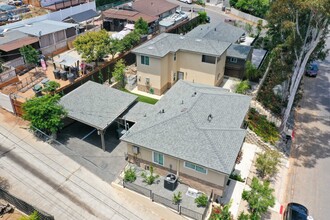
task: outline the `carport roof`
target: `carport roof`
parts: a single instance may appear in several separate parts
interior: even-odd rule
[[[106,86],[90,81],[89,81],[84,84],[61,98],[60,102],[68,112],[68,117],[93,127],[97,128],[99,130],[104,130],[126,110],[134,103],[137,98],[137,96]]]

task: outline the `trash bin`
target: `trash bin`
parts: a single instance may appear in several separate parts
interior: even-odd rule
[[[61,70],[60,73],[61,79],[65,81],[67,80],[67,71],[63,70]]]
[[[67,77],[70,83],[73,83],[75,78],[73,73],[69,73],[68,75],[67,73]]]
[[[54,70],[53,71],[53,72],[55,79],[60,79],[61,78],[60,71],[61,70],[56,69]]]
[[[36,96],[38,97],[42,96],[42,86],[39,84],[36,85],[32,88],[35,93]]]

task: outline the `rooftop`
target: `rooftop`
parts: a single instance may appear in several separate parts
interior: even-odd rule
[[[253,48],[251,46],[247,46],[238,44],[233,44],[228,48],[227,52],[227,56],[229,57],[233,57],[241,59],[247,59],[248,56]]]
[[[146,14],[150,16],[159,16],[165,12],[166,12],[175,8],[179,7],[179,5],[171,3],[165,0],[135,0],[137,1],[133,1],[132,6],[133,10]]]
[[[78,23],[83,22],[98,16],[98,13],[95,11],[91,9],[89,9],[89,10],[81,12],[82,13],[78,13],[70,16],[63,20],[63,21],[68,19],[72,19],[75,23]]]
[[[185,36],[197,38],[201,38],[219,41],[226,42],[234,43],[239,40],[239,38],[246,32],[242,29],[234,26],[230,24],[223,22],[221,22],[215,25],[213,24],[206,24],[200,25],[195,28],[186,34]]]
[[[127,20],[136,22],[141,16],[147,23],[155,22],[154,21],[158,19],[157,17],[144,14],[139,12],[126,10],[116,9],[109,9],[107,10],[102,12],[104,16],[110,18]]]
[[[167,54],[171,52],[176,52],[180,50],[194,52],[203,54],[207,55],[220,56],[225,52],[230,45],[230,43],[226,42],[220,42],[212,40],[206,39],[201,39],[173,34],[166,33],[162,33],[153,39],[143,44],[136,48],[132,52],[134,53],[150,55],[150,56],[163,57]]]
[[[150,111],[146,111],[143,118],[136,123],[122,138],[122,140],[133,144],[139,146],[145,147],[183,160],[192,162],[223,173],[230,174],[235,164],[235,160],[244,140],[246,131],[240,128],[249,107],[250,97],[242,95],[231,93],[226,90],[221,88],[192,83],[185,81],[179,80],[165,95],[162,99],[153,106]]]
[[[65,30],[72,27],[76,27],[78,25],[76,24],[72,24],[63,22],[48,20],[44,20],[42,21],[33,23],[29,25],[27,25],[23,27],[18,28],[17,30],[24,33],[35,36],[43,36],[48,34],[53,33],[60,31]]]
[[[111,88],[111,87],[103,85],[90,81],[89,81],[79,87],[61,98],[60,102],[68,112],[68,117],[83,123],[101,130],[105,129],[131,105],[134,103],[137,98],[137,96]]]

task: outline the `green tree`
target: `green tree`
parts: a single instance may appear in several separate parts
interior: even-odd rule
[[[206,11],[199,11],[198,14],[199,22],[202,23],[206,23],[208,15],[207,17],[207,15]]]
[[[141,16],[135,23],[134,26],[135,32],[136,30],[139,34],[144,35],[148,33],[148,23],[144,20],[143,19]]]
[[[19,220],[40,220],[40,218],[37,211],[34,211],[33,213],[28,216],[24,216],[19,218]]]
[[[122,53],[124,50],[125,49],[123,44],[121,40],[113,38],[110,38],[109,46],[108,48],[109,52],[111,55],[112,59],[114,59],[116,54],[118,53]]]
[[[251,88],[249,81],[247,80],[243,80],[245,81],[242,81],[238,84],[237,84],[235,92],[241,94],[245,94],[248,89],[250,89],[250,86]]]
[[[252,81],[256,81],[260,76],[260,71],[254,66],[256,65],[253,65],[251,61],[247,61],[245,65],[245,77],[248,79]]]
[[[74,41],[73,44],[75,48],[82,56],[86,61],[88,63],[94,61],[95,61],[97,66],[99,61],[108,53],[109,49],[108,49],[110,41],[108,34],[105,30],[100,30],[102,31],[94,32],[87,32],[86,34],[78,36]]]
[[[231,213],[229,209],[230,209],[232,202],[232,200],[229,200],[231,201],[227,204],[223,206],[222,210],[219,214],[219,218],[217,219],[222,220],[232,220],[233,218]]]
[[[301,1],[281,0],[273,1],[268,18],[268,36],[270,36],[272,46],[277,52],[278,56],[276,57],[281,63],[288,64],[288,71],[287,76],[290,80],[289,96],[282,123],[282,129],[285,130],[287,121],[289,117],[294,101],[298,89],[307,64],[314,59],[320,58],[324,58],[325,52],[325,40],[327,37],[328,29],[330,21],[330,5],[328,0]]]
[[[250,215],[249,214],[245,214],[243,210],[243,213],[242,211],[238,217],[238,220],[250,220]]]
[[[121,41],[121,42],[123,45],[124,50],[128,51],[129,50],[137,44],[140,40],[140,34],[134,31],[132,32],[131,32],[124,37]]]
[[[278,166],[280,162],[281,156],[281,155],[278,151],[274,150],[266,150],[265,152],[261,153],[258,154],[258,157],[256,161],[256,168],[261,178],[269,177],[270,178],[274,176],[278,171]]]
[[[200,195],[196,198],[195,198],[194,202],[196,203],[198,207],[206,207],[208,202],[208,198],[206,194],[205,195],[204,193]]]
[[[236,1],[231,0],[230,2],[234,4],[232,5],[239,10],[261,18],[264,18],[269,10],[269,0],[240,0]]]
[[[43,131],[48,134],[55,134],[62,126],[62,118],[66,116],[67,114],[63,107],[59,104],[60,97],[57,93],[55,96],[47,95],[40,97],[35,97],[29,100],[23,104],[23,112],[24,110],[23,119],[30,121],[32,128],[35,127]]]
[[[251,219],[257,220],[261,219],[261,215],[267,212],[267,211],[269,207],[273,207],[275,204],[275,198],[273,195],[274,189],[270,188],[270,184],[268,181],[262,182],[260,182],[255,176],[252,180],[251,189],[250,191],[243,190],[242,196],[243,200],[247,201],[249,205],[249,209],[251,213]]]
[[[39,60],[39,52],[34,48],[30,45],[25,45],[27,46],[24,46],[19,49],[20,53],[23,57],[25,61],[25,63],[33,66],[34,67],[35,67]]]
[[[125,69],[126,67],[124,61],[121,59],[117,61],[114,67],[113,73],[112,74],[116,82],[119,82],[122,89],[125,85]]]
[[[42,90],[51,95],[55,94],[56,91],[59,87],[60,89],[60,84],[58,82],[54,81],[50,81],[44,86],[46,87]]]

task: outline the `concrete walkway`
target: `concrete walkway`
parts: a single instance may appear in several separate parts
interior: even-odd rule
[[[132,92],[132,93],[148,97],[153,98],[158,100],[162,98],[163,96],[164,95],[159,96],[154,94],[152,94],[138,90],[138,88],[136,87],[133,89],[129,91]]]
[[[14,195],[39,208],[54,216],[57,219],[64,219],[68,220],[73,219],[81,220],[86,219],[90,220],[97,219],[117,220],[126,219],[177,219],[177,215],[168,209],[151,202],[149,203],[139,199],[139,197],[129,197],[124,193],[105,182],[71,159],[55,149],[46,143],[36,140],[34,136],[21,126],[26,127],[26,123],[20,119],[1,109],[0,110],[0,149],[1,153],[0,162],[0,176],[8,181],[9,185],[8,191]]]

